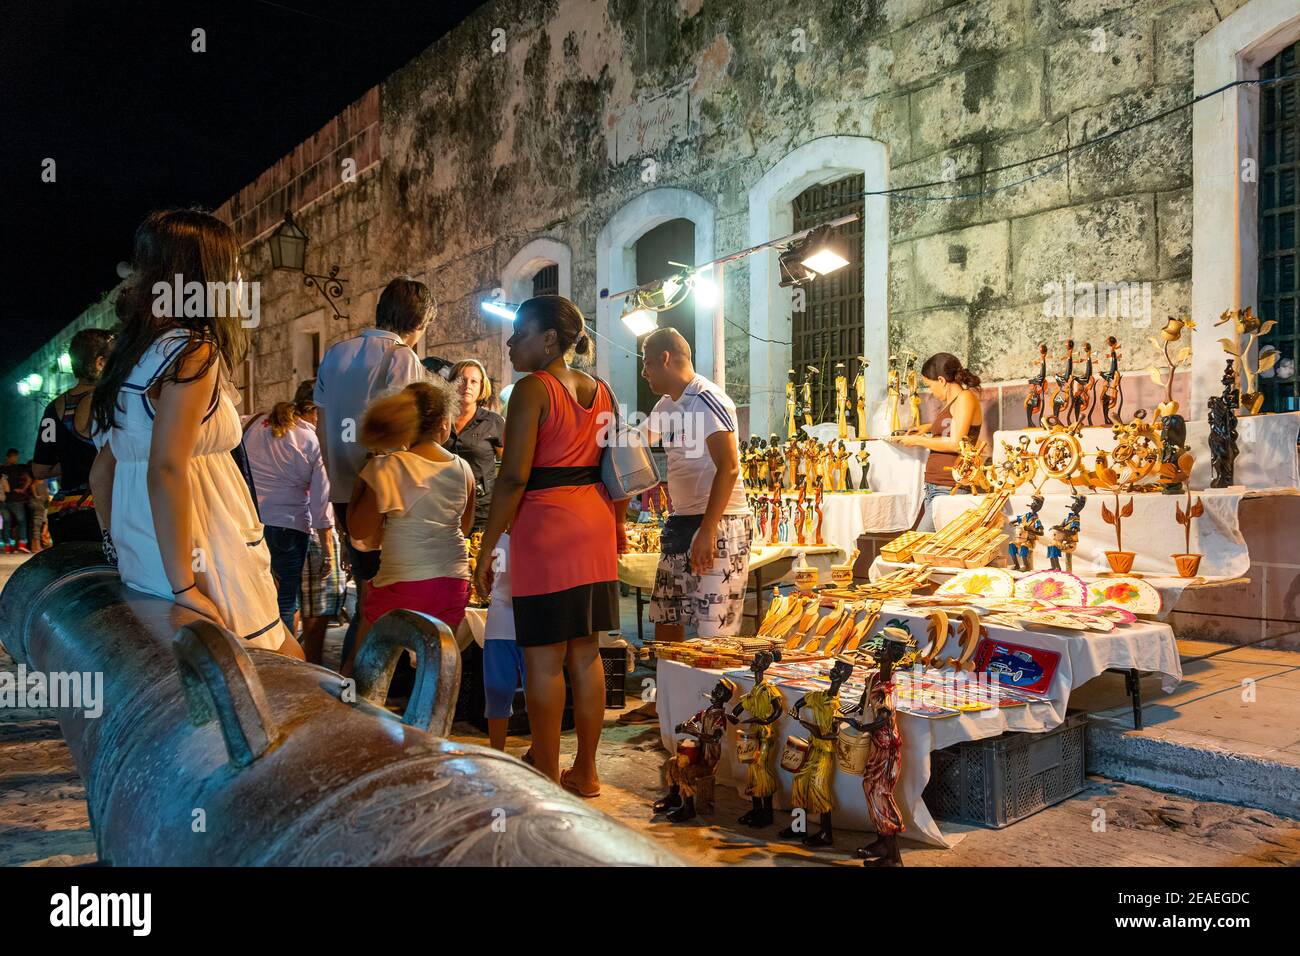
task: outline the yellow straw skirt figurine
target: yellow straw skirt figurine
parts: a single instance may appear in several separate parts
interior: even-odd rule
[[[772,663],[781,659],[779,650],[763,651],[756,654],[751,666],[756,685],[741,697],[728,720],[741,726],[737,746],[737,757],[747,768],[746,795],[751,798],[752,808],[739,818],[738,823],[757,828],[768,826],[773,822],[773,798],[779,782],[775,772],[776,750],[774,743],[774,725],[782,716],[784,700],[776,685],[764,679],[763,674]],[[741,713],[749,713],[749,717],[742,720]]]
[[[806,826],[797,827],[798,817],[780,835],[788,839],[801,834],[805,846],[833,846],[832,812],[833,808],[833,784],[836,771],[834,749],[838,726],[844,719],[838,700],[839,688],[852,673],[853,665],[845,661],[836,661],[830,673],[831,684],[827,691],[811,691],[797,702],[791,712],[809,733],[806,756],[795,772],[791,790],[791,802],[793,807],[802,809],[807,814],[816,813],[820,815],[820,830],[816,833],[806,833]],[[799,714],[805,706],[810,712],[811,720],[806,720]]]

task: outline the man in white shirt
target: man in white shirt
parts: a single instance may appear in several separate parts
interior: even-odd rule
[[[389,282],[376,306],[376,327],[334,344],[325,354],[318,369],[313,398],[319,407],[317,432],[327,472],[335,516],[358,588],[358,606],[345,640],[342,663],[348,663],[365,593],[363,583],[372,579],[378,571],[380,551],[356,551],[347,535],[346,513],[356,479],[365,463],[367,451],[357,438],[367,405],[377,398],[428,377],[413,348],[436,313],[436,304],[429,287],[409,276],[398,276]]]
[[[694,371],[689,344],[674,328],[663,328],[652,332],[643,342],[643,375],[653,393],[661,396],[647,422],[648,438],[663,443],[668,459],[667,485],[673,511],[661,535],[662,549],[649,609],[657,641],[682,641],[689,626],[701,637],[732,636],[740,634],[753,525],[740,475],[736,407],[722,389]]]

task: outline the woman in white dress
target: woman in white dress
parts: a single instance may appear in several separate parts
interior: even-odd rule
[[[151,213],[136,232],[132,280],[116,303],[122,329],[95,392],[93,406],[99,451],[90,478],[108,554],[115,552],[121,578],[129,587],[174,601],[220,623],[247,644],[302,658],[302,650],[280,619],[268,552],[256,507],[231,452],[243,435],[228,372],[241,362],[247,345],[236,301],[238,240],[229,226],[208,214],[191,209]],[[206,291],[201,309],[170,302],[178,275],[183,283],[200,282]]]

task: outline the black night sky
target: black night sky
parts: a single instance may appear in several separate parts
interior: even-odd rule
[[[367,90],[421,52],[481,4],[465,0],[206,0],[133,0],[67,3],[59,0],[7,0],[0,8],[0,206],[3,210],[3,343],[0,347],[0,375],[21,360],[119,281],[115,264],[129,258],[134,228],[150,209],[179,205],[217,206]],[[41,182],[42,162],[47,157],[56,160],[56,183]],[[206,30],[206,53],[191,52],[193,29]]]

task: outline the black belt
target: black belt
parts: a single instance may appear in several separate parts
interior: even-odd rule
[[[590,466],[558,467],[533,467],[524,491],[541,490],[558,487],[590,485],[602,483],[601,469],[600,465]]]

